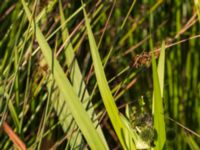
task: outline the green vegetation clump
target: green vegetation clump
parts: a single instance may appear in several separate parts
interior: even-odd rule
[[[121,149],[134,150],[138,149],[173,150],[196,150],[200,149],[200,53],[199,48],[200,28],[200,1],[146,0],[142,1],[114,0],[97,1],[85,0],[80,1],[64,0],[11,0],[0,1],[0,149],[18,149],[22,150],[29,149],[81,149]]]

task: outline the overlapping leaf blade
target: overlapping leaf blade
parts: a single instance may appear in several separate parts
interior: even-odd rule
[[[164,71],[165,53],[165,47],[163,43],[160,55],[158,68],[157,70],[156,62],[154,57],[154,55],[152,59],[153,77],[153,83],[154,87],[153,94],[153,110],[154,122],[154,126],[157,132],[158,138],[157,136],[157,140],[155,142],[156,146],[155,149],[158,150],[162,150],[164,146],[166,140],[165,125],[164,118],[163,103],[162,99],[163,95],[164,77]]]
[[[125,135],[130,136],[126,127],[123,123],[119,115],[119,112],[115,103],[109,87],[102,64],[101,60],[96,43],[91,28],[85,9],[82,10],[84,10],[84,14],[87,31],[89,40],[90,49],[92,56],[94,67],[98,85],[102,98],[104,104],[109,116],[116,133],[124,149],[129,149],[129,148],[125,139],[130,139],[129,137],[125,138]],[[132,143],[133,145],[135,144],[133,143]]]
[[[35,30],[36,38],[38,42],[49,68],[53,68],[52,72],[54,73],[53,76],[60,91],[65,98],[65,99],[74,118],[76,122],[83,134],[89,145],[92,149],[96,149],[97,146],[100,149],[106,149],[106,147],[104,143],[101,139],[94,127],[88,115],[84,109],[81,103],[79,102],[78,97],[75,92],[70,83],[67,79],[61,67],[56,59],[57,58],[52,57],[52,52],[50,47],[46,41],[45,37],[43,35],[38,26],[31,22],[31,24],[34,28],[35,25]],[[24,0],[21,0],[22,3],[27,16],[29,20],[30,22],[31,20],[31,14]]]

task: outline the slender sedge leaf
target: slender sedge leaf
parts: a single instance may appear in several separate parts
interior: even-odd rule
[[[164,84],[164,80],[165,66],[165,44],[163,41],[161,51],[158,64],[158,75],[160,86],[161,94],[162,99],[163,97]]]
[[[162,100],[163,94],[164,76],[164,71],[165,53],[165,49],[164,44],[162,44],[161,55],[160,53],[159,63],[159,67],[157,70],[156,62],[153,53],[152,54],[152,59],[153,77],[153,83],[154,87],[153,96],[153,110],[154,122],[154,126],[157,132],[157,136],[158,135],[156,142],[155,140],[155,149],[158,150],[162,150],[164,146],[166,139],[165,126],[164,117],[163,104]]]
[[[102,98],[103,102],[105,106],[111,121],[117,135],[124,149],[128,149],[127,141],[124,139],[131,139],[129,138],[130,135],[125,133],[128,133],[127,127],[124,125],[119,115],[119,112],[115,103],[109,87],[108,84],[103,68],[100,56],[99,55],[97,46],[92,32],[88,17],[87,16],[85,9],[83,9],[84,13],[85,21],[88,35],[90,48],[91,52],[96,76],[98,85]],[[128,137],[126,138],[125,137],[125,135],[127,135]]]

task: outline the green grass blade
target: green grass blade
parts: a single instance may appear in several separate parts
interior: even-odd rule
[[[115,103],[109,87],[108,84],[104,71],[102,64],[101,59],[99,55],[97,46],[91,28],[85,9],[84,10],[84,14],[87,31],[88,35],[90,48],[91,52],[96,76],[99,89],[105,106],[111,121],[117,135],[124,149],[128,149],[127,144],[128,142],[125,141],[125,133],[127,133],[127,129],[125,125],[123,123],[119,115],[119,112]],[[126,135],[129,136],[131,135]],[[128,137],[127,139],[129,139]]]
[[[187,144],[188,142],[189,147],[193,150],[199,150],[200,148],[197,143],[189,133],[188,135],[186,135],[184,136],[184,140],[185,140]]]
[[[101,139],[94,127],[88,115],[84,109],[70,83],[67,79],[58,61],[54,57],[53,63],[52,70],[54,74],[53,75],[57,85],[60,91],[65,98],[71,112],[76,122],[83,134],[91,149],[96,149],[97,147],[102,150],[106,149],[104,143]],[[31,23],[32,27],[34,27],[35,25],[36,38],[39,44],[46,61],[50,69],[51,68],[52,62],[52,51],[41,31],[38,26]],[[22,3],[27,16],[29,20],[30,22],[31,20],[31,14],[24,0],[21,0]]]
[[[120,28],[123,29],[126,22],[134,6],[136,2],[136,0],[133,0],[133,1],[129,10],[128,11],[128,12]]]
[[[200,21],[200,1],[198,0],[194,0],[195,7],[198,17],[199,23]]]
[[[15,108],[10,100],[9,99],[8,106],[9,110],[11,114],[13,120],[17,128],[19,129],[20,125],[20,124],[17,113],[16,112]]]
[[[165,44],[163,41],[161,51],[158,64],[158,75],[160,87],[161,95],[162,99],[163,97],[164,83],[164,79],[165,69]]]
[[[164,76],[164,71],[165,53],[165,48],[163,43],[159,60],[158,70],[157,68],[156,63],[154,56],[153,56],[152,60],[153,76],[153,83],[154,87],[153,96],[153,110],[154,122],[154,126],[157,132],[157,134],[158,136],[156,141],[155,142],[156,147],[154,148],[157,150],[162,150],[164,146],[166,139],[165,125],[164,118],[163,104],[162,100],[163,94]]]
[[[70,43],[65,46],[65,54],[67,66],[73,70],[71,74],[70,72],[70,78],[72,82],[74,90],[75,90],[77,95],[78,95],[80,90],[82,90],[83,92],[83,89],[80,89],[81,82],[81,80],[79,85],[76,81],[78,80],[78,82],[80,78],[79,77],[77,74],[78,65],[76,59],[74,62],[73,60],[75,57],[71,43]],[[59,120],[64,120],[62,119],[66,118],[65,120],[61,122],[64,132],[73,132],[73,128],[71,128],[71,123],[72,125],[73,118],[67,111],[67,106],[65,103],[65,101],[62,95],[61,95],[59,99],[59,102],[53,104],[56,111],[59,116]],[[72,135],[69,141],[69,143],[72,147],[74,144],[75,148],[76,146],[80,146],[83,140],[82,136],[77,129]],[[63,44],[69,35],[68,31],[65,24],[65,26],[62,26],[62,38]],[[62,4],[61,0],[59,0],[59,8],[61,19],[61,24],[64,24],[65,20]],[[71,63],[73,63],[73,65],[71,68]],[[77,80],[74,80],[75,77]],[[74,77],[72,76],[74,75]],[[88,94],[87,92],[86,94]],[[63,108],[64,106],[64,110]],[[74,74],[73,73],[74,71]]]

